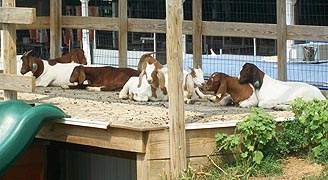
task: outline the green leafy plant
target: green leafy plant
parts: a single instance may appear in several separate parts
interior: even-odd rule
[[[232,152],[236,163],[239,164],[249,164],[249,166],[253,166],[255,164],[260,164],[262,160],[266,154],[270,153],[272,148],[268,147],[275,143],[276,139],[276,133],[275,131],[276,125],[275,119],[263,110],[259,108],[253,108],[251,114],[247,117],[245,121],[237,123],[236,130],[234,134],[230,135],[218,133],[215,137],[218,149],[218,151],[224,150],[228,150]]]
[[[326,164],[328,161],[328,100],[314,100],[306,102],[298,97],[291,105],[291,109],[294,114],[295,118],[291,121],[286,121],[281,124],[281,130],[277,134],[279,142],[277,147],[281,154],[285,156],[290,155],[309,154],[311,158],[319,162]]]

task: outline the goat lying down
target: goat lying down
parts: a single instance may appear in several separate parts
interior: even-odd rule
[[[71,74],[70,80],[71,84],[77,82],[79,86],[77,86],[78,88],[82,87],[88,89],[86,90],[107,91],[112,91],[116,90],[121,89],[128,80],[133,76],[138,76],[138,71],[130,68],[118,68],[109,66],[101,67],[85,67],[81,65],[80,66],[76,66]],[[86,81],[86,80],[90,81],[90,84],[86,85],[84,85],[84,81]],[[76,88],[73,86],[69,86],[69,88]]]
[[[129,98],[136,101],[168,101],[168,93],[166,89],[168,86],[168,76],[167,69],[168,68],[164,67],[160,70],[156,69],[156,63],[152,64],[148,64],[145,71],[150,73],[151,75],[141,76],[141,79],[136,77],[131,77],[120,92],[118,97],[122,99],[127,99]],[[191,72],[188,73],[184,70],[184,83],[183,81],[184,98],[185,102],[189,104],[194,103],[195,100],[198,99],[198,95],[201,96],[203,95],[198,87],[202,86],[204,82],[203,71],[199,68],[195,69],[191,67]],[[164,85],[164,88],[159,88],[160,84]],[[154,71],[150,72],[151,68]]]
[[[239,77],[239,83],[251,83],[254,87],[259,101],[258,106],[262,108],[270,108],[282,110],[286,110],[289,104],[297,98],[303,98],[303,100],[308,101],[315,99],[322,100],[326,99],[318,88],[309,84],[301,82],[287,82],[281,81],[274,79],[267,75],[262,71],[255,65],[250,63],[245,63],[242,67]]]
[[[50,65],[55,65],[57,63],[70,63],[72,62],[80,64],[86,65],[87,63],[86,57],[85,57],[83,49],[77,48],[78,49],[74,49],[68,53],[63,55],[63,56],[53,59],[48,60]]]
[[[28,53],[24,53],[22,57],[21,58],[22,62],[22,66],[20,72],[23,75],[27,74],[26,73],[31,71],[33,75],[36,79],[36,86],[40,86],[44,87],[51,86],[60,86],[64,84],[68,84],[69,82],[70,76],[73,71],[74,67],[80,65],[76,63],[64,63],[66,64],[58,63],[53,66],[49,65],[48,61],[44,60],[28,55]]]
[[[208,98],[210,100],[214,102],[218,102],[222,105],[227,105],[231,103],[231,100],[233,104],[238,105],[241,107],[247,107],[245,108],[253,107],[258,105],[258,100],[256,96],[254,87],[252,85],[248,84],[241,84],[239,83],[237,78],[235,77],[230,76],[224,73],[216,72],[214,72],[210,77],[204,87],[206,91],[214,91],[215,95]],[[227,92],[229,95],[226,96]]]
[[[150,64],[147,62],[145,62],[146,65],[138,77],[131,77],[120,92],[119,97],[122,99],[126,99],[130,98],[136,101],[168,101],[168,94],[167,89],[168,83],[167,78],[168,80],[167,68],[157,62],[154,62]]]

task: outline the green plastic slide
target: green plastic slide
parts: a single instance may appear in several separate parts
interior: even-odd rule
[[[68,117],[62,110],[55,106],[50,104],[46,104],[38,105],[34,107],[22,101],[14,100],[10,100],[8,101],[0,102],[0,177],[8,170],[23,153],[32,142],[34,138],[42,126],[45,121]]]

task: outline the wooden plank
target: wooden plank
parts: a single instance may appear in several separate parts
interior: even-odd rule
[[[276,1],[277,5],[277,56],[278,60],[277,64],[278,68],[278,79],[281,80],[286,81],[287,79],[287,34],[286,15],[286,2],[284,1],[278,0]]]
[[[128,31],[131,32],[138,32],[155,33],[166,33],[166,21],[161,19],[145,19],[133,18],[129,18],[128,21]]]
[[[16,28],[17,30],[21,30],[38,29],[49,29],[50,25],[50,17],[48,16],[39,16],[41,17],[36,17],[35,21],[31,24],[16,24]]]
[[[17,24],[31,24],[35,21],[36,15],[36,10],[35,8],[9,7],[4,7],[0,8],[0,23]]]
[[[277,30],[275,24],[265,24],[247,23],[225,22],[215,22],[203,21],[203,35],[210,36],[216,36],[237,37],[261,38],[272,39],[276,39]]]
[[[127,58],[128,34],[128,27],[127,8],[127,1],[123,0],[118,2],[119,6],[119,42],[118,40],[119,46],[119,67],[127,67]]]
[[[2,25],[3,29],[3,38],[1,41],[1,48],[3,48],[3,52],[4,66],[4,73],[7,74],[16,74],[17,69],[16,54],[16,33],[15,24],[7,24],[7,23]],[[8,90],[4,90],[4,100],[18,99],[17,98],[17,92],[15,91]],[[15,0],[4,0],[2,1],[3,7],[15,7]]]
[[[86,127],[68,125],[50,122],[45,124],[39,132],[36,137],[39,138],[49,140],[64,142],[90,146],[111,149],[133,152],[141,153],[145,153],[145,144],[143,140],[143,132],[133,131],[125,129],[111,128],[106,130]]]
[[[187,157],[196,157],[209,155],[212,153],[216,146],[215,138],[215,134],[219,133],[223,133],[232,134],[235,128],[233,125],[232,127],[222,127],[203,129],[196,129],[186,130],[186,149]],[[170,142],[169,136],[169,132],[166,130],[160,130],[156,131],[151,131],[149,134],[149,138],[148,145],[150,153],[149,158],[150,160],[161,159],[169,159],[170,155],[168,147]]]
[[[169,120],[170,128],[169,132],[170,142],[170,158],[171,156],[170,166],[173,179],[178,176],[187,167],[186,160],[186,146],[185,125],[184,102],[182,86],[183,80],[183,68],[182,62],[183,58],[182,53],[182,24],[183,16],[182,14],[183,10],[182,1],[170,0],[166,0],[166,29],[167,27],[166,36],[166,45],[168,68],[168,76],[169,80],[168,84],[169,90]]]
[[[146,153],[137,153],[136,157],[137,175],[137,179],[144,180],[152,179],[149,176],[150,166],[150,162],[148,161],[150,153],[151,153],[149,148],[147,147],[149,146],[148,139],[149,134],[148,132],[143,134],[143,138],[145,143],[146,149]]]
[[[193,12],[193,37],[192,35],[193,41],[192,40],[193,47],[193,67],[195,68],[199,67],[202,68],[202,0],[193,0],[192,10]]]
[[[61,48],[62,30],[61,24],[62,6],[62,0],[50,0],[50,44],[50,58],[53,59],[61,56]]]
[[[5,90],[13,91],[26,92],[35,92],[35,77],[31,76],[23,76],[11,74],[0,74],[0,89]]]
[[[328,26],[317,26],[299,25],[288,25],[287,28],[287,39],[294,40],[303,40],[324,41],[328,41],[328,35],[327,37],[328,31]]]
[[[88,16],[90,17],[74,16],[62,16],[62,28],[81,29],[93,29],[100,30],[115,31],[119,31],[120,24],[119,23],[119,19],[117,18],[100,17],[96,17]]]

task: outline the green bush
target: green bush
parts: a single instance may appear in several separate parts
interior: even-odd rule
[[[310,157],[316,161],[322,163],[327,164],[328,160],[328,100],[314,100],[306,102],[298,97],[291,105],[291,109],[295,116],[292,121],[288,121],[282,122],[281,126],[281,130],[277,132],[278,143],[277,148],[282,155],[286,156],[290,155],[309,154]]]
[[[271,152],[272,149],[274,149],[271,145],[275,144],[276,140],[276,131],[275,133],[276,124],[275,119],[271,116],[259,108],[253,108],[252,110],[253,112],[248,116],[246,120],[241,122],[237,123],[235,133],[231,135],[228,135],[224,133],[218,133],[215,137],[218,149],[218,151],[224,150],[228,150],[232,152],[235,160],[237,164],[254,164],[252,163],[260,164],[264,156],[265,155]]]

